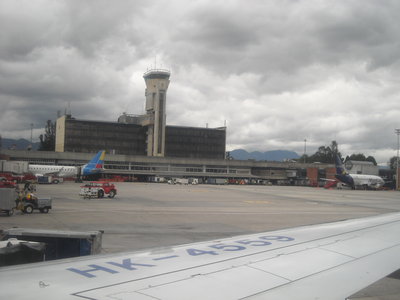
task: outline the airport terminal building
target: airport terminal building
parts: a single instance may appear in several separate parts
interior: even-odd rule
[[[94,153],[101,149],[105,149],[107,153],[127,155],[140,155],[149,156],[147,150],[148,129],[144,126],[136,124],[131,124],[115,122],[94,121],[86,120],[77,120],[68,115],[64,115],[57,120],[57,129],[56,152],[73,152]],[[165,157],[177,157],[200,158],[221,159],[225,159],[225,147],[226,131],[224,127],[215,129],[205,128],[173,126],[166,126],[165,131]]]
[[[93,153],[102,148],[109,153],[123,155],[140,155],[158,157],[169,157],[219,159],[225,159],[226,143],[226,128],[207,128],[172,126],[166,126],[166,94],[169,84],[170,71],[157,69],[148,71],[144,75],[146,86],[146,115],[129,115],[125,113],[119,117],[117,122],[111,122],[84,120],[78,120],[67,114],[57,119],[56,128],[56,152],[76,152]]]
[[[140,155],[124,155],[107,153],[105,157],[103,177],[110,178],[121,176],[127,181],[157,181],[163,178],[196,178],[203,183],[216,183],[218,179],[223,179],[224,183],[285,184],[317,186],[319,178],[334,178],[335,168],[330,164],[305,164],[298,162],[274,162],[247,160],[238,160],[170,157],[159,157]],[[71,152],[60,152],[13,150],[0,149],[0,159],[15,161],[27,161],[32,164],[57,165],[82,166],[93,157],[93,153]]]
[[[240,182],[259,183],[311,185],[318,185],[318,178],[334,178],[335,170],[332,165],[322,165],[302,164],[298,162],[265,162],[232,160],[226,159],[226,128],[208,128],[173,126],[166,124],[166,95],[169,84],[170,72],[166,70],[149,70],[143,75],[146,85],[146,114],[140,115],[122,114],[115,123],[98,120],[78,120],[67,114],[58,118],[56,124],[56,152],[0,150],[3,159],[25,161],[34,164],[80,166],[84,164],[91,159],[92,155],[100,150],[106,150],[106,155],[103,176],[109,178],[119,176],[129,181],[156,181],[162,178],[197,178],[201,182],[217,182],[219,178],[223,182],[236,183]]]

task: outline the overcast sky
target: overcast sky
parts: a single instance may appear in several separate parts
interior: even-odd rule
[[[342,154],[362,153],[373,156],[382,164],[397,154],[397,139],[393,129],[400,128],[400,1],[371,1],[365,0],[327,1],[264,0],[244,1],[215,0],[209,1],[108,1],[0,0],[0,134],[5,138],[30,138],[30,123],[34,124],[33,137],[37,141],[48,119],[55,120],[58,112],[69,108],[74,118],[81,119],[116,121],[121,113],[140,114],[144,112],[144,72],[155,66],[171,70],[171,80],[167,96],[167,125],[220,127],[227,124],[227,150],[242,148],[249,151],[290,150],[303,154],[305,138],[309,156],[321,145],[328,145],[335,139]]]

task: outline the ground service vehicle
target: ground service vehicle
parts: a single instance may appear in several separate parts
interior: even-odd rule
[[[48,213],[52,206],[52,198],[39,198],[32,193],[32,192],[36,190],[35,186],[32,184],[27,182],[22,190],[12,182],[1,182],[0,187],[0,212],[5,212],[9,216],[13,215],[15,210],[20,210],[27,214],[31,214],[34,210],[38,210],[42,213]]]
[[[169,184],[182,184],[186,185],[189,184],[189,179],[185,178],[174,178],[168,181]]]
[[[37,176],[37,182],[40,184],[56,184],[64,182],[62,177],[46,176]]]
[[[116,195],[117,191],[115,185],[111,183],[107,182],[89,182],[82,186],[81,185],[81,189],[79,195],[85,198],[103,198],[106,194],[109,198],[113,198]]]
[[[47,213],[50,211],[48,210],[52,208],[52,198],[39,198],[34,195],[35,194],[28,193],[27,194],[21,201],[17,201],[17,209],[19,209],[25,213],[27,214],[31,214],[34,210],[38,210],[42,213]]]

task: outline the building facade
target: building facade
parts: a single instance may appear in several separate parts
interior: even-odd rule
[[[226,132],[225,127],[212,129],[208,128],[185,127],[175,126],[166,126],[166,156],[171,157],[205,158],[220,159],[225,159]]]
[[[142,126],[134,124],[126,124],[115,122],[92,121],[86,120],[76,120],[70,116],[66,115],[58,118],[56,125],[56,152],[74,152],[93,153],[105,148],[108,153],[136,155],[146,155],[146,151],[145,147],[146,141],[146,128]]]
[[[96,152],[101,149],[113,154],[132,155],[143,155],[155,157],[177,157],[217,159],[224,159],[226,147],[226,128],[206,128],[171,126],[166,126],[166,94],[169,84],[170,71],[165,70],[150,70],[143,75],[146,85],[146,115],[129,115],[125,113],[118,118],[118,122],[111,122],[80,120],[74,119],[69,115],[65,115],[57,119],[56,128],[56,152],[81,152],[85,153]]]
[[[345,162],[345,167],[348,172],[352,174],[377,175],[378,177],[379,173],[379,167],[368,161],[359,161],[349,160]]]
[[[92,153],[96,152],[100,149],[104,149],[109,153],[127,155],[135,155],[162,156],[160,155],[148,155],[148,128],[142,125],[126,123],[81,120],[77,120],[67,115],[58,118],[56,125],[56,152],[73,152]],[[226,131],[224,127],[215,129],[207,128],[186,127],[174,126],[166,126],[165,131],[165,152],[163,156],[169,157],[223,159],[225,158],[225,149]]]

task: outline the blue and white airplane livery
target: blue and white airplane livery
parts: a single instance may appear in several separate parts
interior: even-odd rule
[[[373,175],[353,174],[349,174],[345,169],[341,159],[337,154],[335,158],[336,173],[335,177],[341,182],[351,187],[352,189],[361,188],[368,189],[366,188],[374,189],[378,189],[382,187],[385,183],[383,179],[379,176]]]
[[[140,252],[88,256],[77,258],[0,268],[0,287],[2,299],[50,299],[151,300],[202,300],[206,299],[225,300],[285,300],[289,299],[304,300],[316,299],[333,300],[343,300],[376,281],[400,269],[400,213],[390,214],[337,222],[234,237],[224,239],[156,249]]]
[[[52,175],[60,177],[72,177],[80,175],[85,176],[99,173],[104,170],[104,166],[105,150],[101,150],[86,164],[82,166],[78,167],[74,166],[48,165],[29,165],[29,172],[37,176],[41,176]]]

